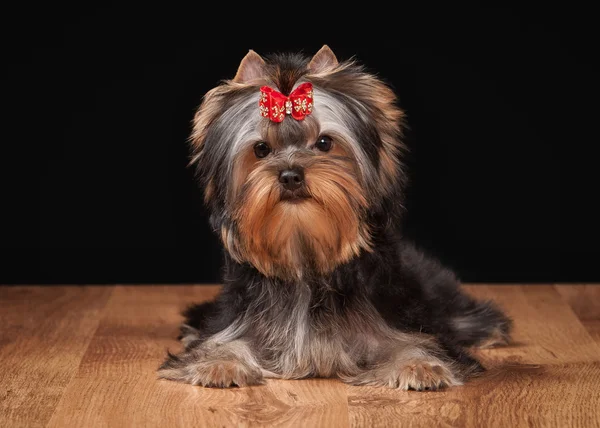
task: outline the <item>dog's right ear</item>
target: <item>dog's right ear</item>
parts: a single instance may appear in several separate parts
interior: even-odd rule
[[[264,76],[264,70],[265,62],[262,57],[252,50],[250,50],[242,60],[239,66],[236,74],[232,82],[241,83],[246,83]]]
[[[311,73],[317,74],[332,69],[338,65],[338,61],[335,55],[331,49],[328,45],[323,45],[323,47],[316,53],[308,64],[308,68]]]

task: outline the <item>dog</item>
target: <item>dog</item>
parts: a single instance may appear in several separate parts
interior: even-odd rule
[[[170,353],[158,372],[161,378],[209,387],[241,387],[260,384],[268,378],[295,379],[332,376],[352,385],[369,385],[411,390],[432,390],[459,385],[484,368],[470,353],[470,348],[508,343],[512,322],[493,302],[476,300],[461,291],[457,275],[404,239],[400,227],[407,174],[402,161],[407,149],[402,141],[406,118],[391,87],[353,59],[340,62],[327,44],[311,57],[297,53],[262,56],[250,50],[240,63],[236,75],[206,93],[194,119],[190,140],[191,164],[196,166],[211,224],[224,245],[224,285],[217,299],[187,308],[180,337],[185,349],[176,355]]]

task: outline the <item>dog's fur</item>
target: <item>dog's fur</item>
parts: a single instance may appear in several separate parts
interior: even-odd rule
[[[512,322],[491,302],[478,302],[461,292],[456,275],[403,240],[399,228],[405,177],[401,160],[405,148],[401,141],[404,116],[390,87],[353,61],[340,62],[326,45],[310,59],[300,55],[274,55],[264,59],[251,50],[242,61],[235,77],[208,91],[196,115],[191,139],[193,163],[197,165],[213,227],[220,234],[225,250],[224,288],[216,300],[188,308],[180,337],[186,349],[178,355],[170,355],[159,370],[160,377],[198,385],[221,387],[255,385],[267,378],[337,377],[350,384],[422,390],[460,384],[471,374],[483,369],[468,352],[468,347],[506,343]],[[259,87],[267,85],[286,95],[304,81],[314,86],[314,111],[302,121],[288,117],[278,124],[258,114]],[[304,184],[291,198],[278,181],[280,171],[293,167],[304,170]],[[325,135],[333,139],[332,149],[325,152],[315,149],[315,141]],[[254,144],[265,141],[273,151],[262,159],[255,155]]]

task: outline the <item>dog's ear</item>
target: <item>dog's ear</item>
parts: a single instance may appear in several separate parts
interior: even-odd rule
[[[258,79],[264,76],[264,68],[265,62],[262,57],[252,50],[250,50],[247,54],[242,60],[239,66],[236,74],[232,81],[239,83],[246,83],[253,80]]]
[[[338,61],[335,55],[328,45],[324,45],[313,57],[309,63],[308,67],[311,73],[316,74],[326,71],[333,68],[338,65]]]

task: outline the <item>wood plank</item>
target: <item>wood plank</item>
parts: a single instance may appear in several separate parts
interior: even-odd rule
[[[175,339],[181,319],[180,312],[186,305],[210,298],[218,292],[218,287],[189,286],[149,287],[116,287],[97,332],[84,357],[77,375],[69,386],[49,424],[50,427],[78,426],[94,427],[115,426],[284,426],[303,424],[310,426],[348,426],[347,402],[344,384],[329,380],[287,381],[270,381],[264,386],[223,390],[198,387],[157,379],[156,370],[166,354],[166,349],[176,350],[180,348]]]
[[[500,367],[463,386],[439,392],[394,391],[365,387],[348,388],[351,427],[358,427],[469,427],[600,427],[600,395],[597,390],[600,379],[600,363],[578,363],[565,365],[535,367],[530,365]]]
[[[439,392],[408,392],[377,388],[347,386],[336,380],[271,381],[260,387],[222,390],[202,388],[156,379],[156,370],[168,349],[175,351],[180,348],[175,339],[181,317],[179,313],[185,306],[214,296],[219,287],[186,286],[76,287],[0,287],[0,426],[83,426],[87,427],[118,426],[369,426],[516,426],[585,427],[600,426],[600,346],[585,329],[597,314],[597,288],[557,286],[473,285],[464,288],[478,298],[493,298],[515,319],[514,342],[509,347],[476,351],[489,371],[463,386]]]
[[[578,318],[564,301],[553,286],[547,285],[492,285],[482,286],[465,286],[465,290],[476,298],[493,300],[506,310],[507,314],[515,320],[515,328],[513,334],[513,343],[509,347],[478,351],[478,354],[488,366],[498,362],[505,363],[509,361],[522,364],[545,364],[574,363],[600,361],[600,347],[593,340]]]
[[[455,426],[459,427],[504,426],[518,427],[523,426],[587,427],[600,425],[600,395],[596,392],[600,379],[600,350],[568,306],[551,286],[472,286],[464,287],[470,293],[479,298],[495,300],[515,320],[514,343],[507,347],[483,350],[475,352],[489,370],[485,374],[463,386],[440,392],[407,392],[365,387],[348,387],[350,425],[355,427],[414,426]]]
[[[46,425],[67,386],[78,369],[79,364],[98,325],[102,310],[111,292],[111,287],[48,286],[42,287],[0,287],[0,399],[0,427],[33,427]]]
[[[571,307],[589,333],[599,345],[600,343],[600,284],[588,284],[584,285],[574,284],[565,284],[563,285],[555,285],[556,290]]]

